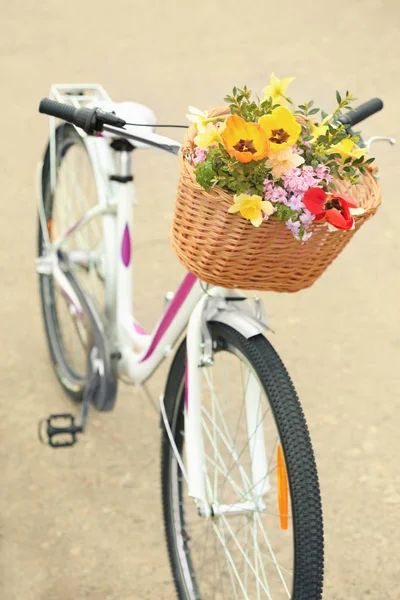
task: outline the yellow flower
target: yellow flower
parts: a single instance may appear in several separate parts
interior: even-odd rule
[[[252,161],[259,161],[266,157],[268,153],[269,147],[264,130],[260,126],[255,123],[246,121],[241,117],[236,115],[232,115],[227,118],[226,123],[222,133],[222,141],[228,154],[243,163],[248,163]]]
[[[295,144],[301,132],[301,126],[297,122],[292,112],[285,107],[279,106],[271,114],[262,116],[259,120],[258,123],[266,133],[270,146],[270,151],[277,153]]]
[[[270,166],[272,166],[272,174],[274,178],[280,178],[289,171],[295,168],[304,163],[304,158],[298,154],[294,153],[291,147],[289,147],[278,153],[271,153],[268,158],[269,158]]]
[[[200,126],[208,124],[207,123],[208,117],[207,113],[200,110],[195,107],[191,106],[188,107],[190,112],[186,114],[186,118],[192,122],[197,126],[198,132],[199,130],[199,124]]]
[[[213,123],[209,123],[203,127],[201,127],[201,132],[194,138],[194,142],[200,149],[206,148],[213,144],[221,143],[221,136],[219,132]]]
[[[310,141],[312,144],[316,142],[318,138],[319,137],[325,135],[328,129],[328,125],[327,123],[331,120],[332,116],[333,115],[328,115],[321,123],[320,125],[314,125],[316,124],[310,122],[311,129],[312,131],[311,132],[313,137]]]
[[[269,216],[273,213],[275,209],[270,201],[263,201],[261,196],[255,195],[242,194],[234,196],[234,203],[228,210],[229,213],[234,213],[239,212],[245,219],[250,220],[255,227],[260,227],[264,217],[263,213]]]
[[[225,126],[225,116],[212,117],[212,118],[209,117],[207,112],[204,112],[197,108],[189,105],[189,110],[190,112],[186,114],[186,118],[192,122],[195,126],[199,134],[200,133],[205,133],[208,124],[213,123],[218,124],[218,130],[221,134]]]
[[[361,148],[357,148],[355,144],[351,138],[347,138],[332,146],[330,149],[326,150],[327,153],[337,153],[341,155],[342,163],[349,157],[356,159],[362,157],[366,153],[366,149]]]
[[[286,90],[289,85],[295,78],[293,77],[288,77],[281,79],[277,78],[273,72],[270,79],[270,84],[262,90],[264,94],[264,99],[271,99],[275,103],[279,103],[281,104],[286,102]]]

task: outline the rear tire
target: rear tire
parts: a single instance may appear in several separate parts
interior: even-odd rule
[[[308,430],[300,404],[292,383],[281,360],[267,340],[260,335],[248,340],[232,328],[219,323],[210,323],[210,329],[215,349],[215,366],[205,367],[206,379],[214,382],[210,402],[223,407],[222,394],[214,389],[218,380],[217,373],[210,372],[225,360],[224,355],[231,355],[245,365],[245,373],[253,373],[267,401],[268,408],[261,420],[266,428],[268,417],[276,429],[277,443],[282,447],[289,486],[290,514],[289,524],[292,534],[292,542],[286,538],[286,531],[276,532],[274,528],[279,529],[279,513],[270,518],[276,508],[276,499],[273,494],[275,470],[270,470],[271,488],[263,497],[268,512],[249,515],[229,516],[223,522],[223,517],[213,516],[206,518],[198,516],[193,506],[193,500],[187,496],[187,488],[165,431],[162,436],[162,490],[164,522],[170,562],[178,596],[182,600],[199,600],[249,598],[269,598],[249,569],[245,560],[237,551],[233,538],[240,540],[244,535],[239,528],[231,537],[226,523],[244,523],[243,527],[253,529],[251,518],[259,524],[263,518],[269,525],[266,534],[271,543],[278,540],[272,550],[278,558],[292,552],[293,573],[285,591],[269,561],[264,560],[265,578],[268,582],[271,600],[290,598],[297,600],[320,600],[322,595],[324,554],[322,514],[319,485],[315,461]],[[179,453],[183,455],[185,434],[184,414],[186,347],[185,339],[177,353],[170,370],[164,400],[170,425]],[[234,562],[240,577],[242,570],[246,570],[246,596],[233,575],[227,560],[217,561],[218,550],[226,558],[227,554],[217,534],[218,530],[228,532],[225,543],[232,557],[238,555],[240,564]],[[252,541],[251,532],[243,546],[248,557],[255,551],[252,542],[262,558],[268,554],[265,539]],[[218,430],[223,417],[209,409],[207,419],[209,432],[217,431],[217,449],[224,450]],[[223,465],[214,445],[209,459],[206,453],[207,477],[211,480],[208,489],[212,487],[212,464]],[[234,409],[234,395],[237,385],[236,380],[226,392],[228,402],[226,416],[229,423],[229,415]],[[239,451],[239,416],[233,446],[237,451],[237,464],[246,459]],[[230,484],[226,478],[234,473],[232,465],[225,475],[221,495],[226,492]],[[230,369],[226,383],[229,386],[237,371]],[[202,399],[203,408],[208,403],[205,393]],[[274,436],[264,434],[266,443]],[[282,572],[285,579],[289,577],[285,568]],[[251,486],[246,492],[254,495]],[[203,437],[207,441],[203,423]],[[221,389],[226,385],[221,378]],[[218,397],[218,402],[213,400],[213,395]],[[246,390],[250,383],[247,377]],[[273,464],[268,459],[268,468]],[[216,577],[215,572],[222,565]],[[273,459],[273,451],[268,458]],[[208,541],[210,537],[211,552]]]
[[[93,205],[97,203],[97,190],[89,156],[81,137],[73,126],[65,124],[56,129],[56,158],[57,180],[55,191],[51,193],[50,176],[50,153],[48,145],[44,158],[42,174],[42,190],[45,215],[50,237],[55,238],[81,217]],[[90,344],[90,335],[83,316],[76,315],[71,301],[63,294],[51,275],[39,274],[39,287],[44,325],[50,356],[58,379],[65,392],[76,402],[81,402],[87,382],[87,357]],[[102,300],[105,282],[91,266],[81,267],[74,265],[74,270],[80,282],[90,294],[96,304],[103,319],[105,318]],[[89,254],[96,243],[102,244],[102,232],[101,223],[93,221],[93,225],[72,236],[61,248],[68,255],[68,250],[85,250]],[[38,256],[42,254],[44,245],[42,229],[39,220],[38,231]]]

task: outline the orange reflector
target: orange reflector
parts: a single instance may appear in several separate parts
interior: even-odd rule
[[[52,239],[52,219],[48,219],[47,224],[48,230],[50,241],[54,241]]]
[[[48,219],[47,224],[49,235],[50,242],[53,243],[54,241],[55,236],[54,233],[52,226],[52,218]]]
[[[281,445],[278,445],[277,450],[277,476],[278,498],[278,503],[280,519],[280,525],[281,529],[286,530],[288,529],[289,492],[287,473],[283,453]]]

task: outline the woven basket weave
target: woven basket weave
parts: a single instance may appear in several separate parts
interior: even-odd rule
[[[323,221],[311,225],[312,237],[303,243],[295,239],[284,223],[272,217],[257,228],[238,214],[230,214],[226,212],[233,202],[232,195],[218,188],[214,188],[207,192],[196,182],[193,165],[190,159],[194,149],[195,128],[191,126],[186,134],[180,157],[180,176],[171,234],[172,247],[181,263],[191,272],[205,282],[227,288],[282,292],[295,292],[311,286],[322,274],[349,242],[362,225],[374,215],[381,202],[381,190],[370,169],[363,178],[362,185],[352,186],[346,182],[335,181],[336,192],[351,196],[357,205],[366,211],[363,215],[355,216],[355,229],[351,231],[340,231],[330,232]],[[215,109],[209,116],[226,114],[226,109]]]

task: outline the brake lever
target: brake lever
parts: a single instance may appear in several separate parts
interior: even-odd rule
[[[395,145],[396,143],[396,139],[392,137],[386,136],[371,136],[365,143],[365,147],[368,151],[369,150],[372,144],[379,141],[382,141],[390,143],[390,145]]]

